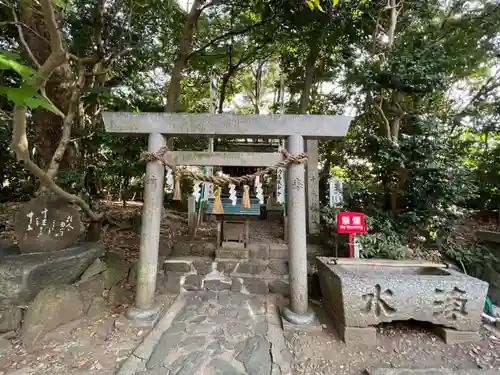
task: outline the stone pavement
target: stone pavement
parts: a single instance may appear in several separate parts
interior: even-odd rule
[[[130,375],[134,374],[151,375],[291,375],[290,365],[291,357],[286,347],[275,302],[274,296],[247,295],[228,291],[215,292],[211,291],[182,293],[149,335],[122,367],[117,375]]]

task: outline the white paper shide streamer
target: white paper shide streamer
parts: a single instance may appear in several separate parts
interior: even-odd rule
[[[260,202],[260,204],[263,204],[264,202],[264,198],[263,194],[262,183],[260,180],[260,176],[256,176],[255,179],[255,191],[256,195]]]
[[[229,194],[230,194],[229,198],[231,201],[233,206],[236,205],[237,201],[237,197],[235,187],[236,189],[236,185],[234,184],[229,184]]]
[[[198,202],[201,196],[202,181],[195,181],[193,188],[193,192],[192,194],[195,199],[196,202]]]
[[[277,182],[276,186],[277,186],[276,196],[276,200],[278,204],[284,204],[285,198],[285,169],[283,168],[278,168],[277,171]]]
[[[166,168],[166,184],[169,192],[174,190],[174,179],[172,171],[170,168]]]

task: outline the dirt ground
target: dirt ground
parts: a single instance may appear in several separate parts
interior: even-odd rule
[[[500,331],[490,325],[481,327],[481,341],[474,343],[448,345],[432,332],[431,327],[417,323],[411,324],[406,322],[382,325],[377,328],[377,346],[373,348],[361,347],[347,347],[338,337],[329,321],[325,316],[320,302],[316,302],[313,306],[323,326],[323,333],[286,333],[287,346],[294,358],[293,370],[295,375],[361,375],[366,369],[374,367],[393,368],[437,368],[460,369],[493,369],[500,370]]]
[[[480,368],[500,370],[500,332],[492,328],[481,328],[481,342],[471,344],[446,345],[426,327],[404,324],[386,325],[378,329],[378,344],[376,348],[347,348],[339,339],[322,313],[321,302],[316,302],[315,307],[324,326],[323,332],[318,334],[286,333],[287,344],[293,356],[294,375],[341,374],[353,375],[360,374],[368,367],[406,367],[419,368],[444,367],[453,369]],[[28,354],[14,331],[0,336],[0,375],[38,375],[89,374],[112,375],[120,365],[147,334],[147,330],[128,327],[123,315],[112,309],[100,318],[92,320],[85,318],[61,327],[45,337],[40,348]],[[120,203],[107,202],[108,207],[113,216],[126,224],[121,227],[110,227],[105,230],[102,242],[107,250],[122,254],[131,262],[138,260],[140,223],[134,221],[142,208],[140,204],[131,203],[124,209]],[[185,214],[168,211],[164,216],[161,232],[161,246],[167,246],[175,237],[187,235],[187,218]],[[280,242],[281,228],[277,225],[268,225],[263,222],[256,222],[251,239],[268,242]],[[5,225],[0,238],[12,237],[12,216],[18,205],[11,204],[0,207],[0,223]],[[160,295],[160,299],[168,306],[175,299],[175,295]],[[210,231],[214,225],[206,223],[200,231]],[[471,224],[470,233],[480,225]],[[469,231],[463,236],[470,236]]]

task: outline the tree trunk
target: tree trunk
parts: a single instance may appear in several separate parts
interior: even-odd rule
[[[319,55],[320,47],[317,42],[313,42],[310,46],[309,53],[306,62],[306,66],[304,79],[304,83],[301,95],[299,106],[299,113],[304,114],[307,112],[309,104],[310,95],[314,80],[315,67],[317,59]]]
[[[47,170],[51,162],[52,158],[61,138],[62,122],[62,118],[45,109],[36,109],[32,111],[32,119],[35,132],[35,137],[34,144],[40,159],[41,168]],[[51,100],[63,113],[67,113],[69,106],[68,84],[74,80],[74,77],[69,64],[65,63],[54,71],[47,83],[45,90],[47,95]],[[20,13],[20,21],[27,25],[33,30],[47,39],[49,38],[45,23],[42,16],[32,8],[30,7],[29,3],[21,2]],[[41,38],[33,32],[24,27],[23,29],[26,41],[34,56],[41,65],[50,55],[50,46],[47,41]],[[61,160],[63,169],[69,167],[69,163],[65,163]]]
[[[168,112],[175,112],[177,111],[181,88],[182,73],[187,64],[189,55],[191,51],[194,32],[203,9],[201,0],[195,0],[190,10],[178,44],[177,56],[171,73],[171,77],[167,91],[167,101],[165,111]]]

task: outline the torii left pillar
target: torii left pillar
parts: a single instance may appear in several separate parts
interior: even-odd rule
[[[144,200],[142,216],[142,221],[140,245],[140,256],[138,267],[135,307],[129,308],[126,313],[127,317],[134,322],[136,326],[153,326],[159,316],[160,308],[154,304],[154,298],[156,286],[161,219],[163,206],[165,169],[161,162],[157,161],[151,161],[147,163],[144,185]],[[161,148],[166,146],[166,141],[162,134],[156,133],[151,133],[148,139],[148,152],[156,152]]]

